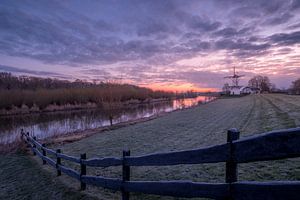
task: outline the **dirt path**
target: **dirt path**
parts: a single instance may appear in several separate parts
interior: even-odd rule
[[[300,126],[300,118],[299,114],[300,112],[300,100],[295,98],[295,96],[291,96],[285,95],[286,96],[278,95],[266,95],[265,98],[269,101],[278,109],[280,114],[285,118],[289,120],[284,120],[289,123],[291,123],[286,126],[294,127],[296,126]]]

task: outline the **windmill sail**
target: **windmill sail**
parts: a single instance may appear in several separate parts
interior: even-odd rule
[[[232,80],[232,86],[240,86],[238,85],[239,81],[239,78],[244,76],[246,75],[238,75],[236,72],[235,67],[233,67],[233,75],[229,76],[225,76],[224,78],[228,78]]]

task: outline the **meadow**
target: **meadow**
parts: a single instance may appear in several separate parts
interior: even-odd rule
[[[236,98],[222,98],[207,104],[193,108],[174,112],[153,120],[114,130],[100,133],[73,143],[52,145],[52,148],[61,148],[64,153],[76,156],[83,152],[87,153],[87,158],[96,157],[113,156],[120,157],[123,149],[131,149],[131,155],[140,155],[158,152],[167,152],[205,147],[226,142],[226,131],[233,127],[238,128],[241,132],[241,138],[273,130],[300,126],[300,96],[276,94],[260,94]],[[41,161],[19,152],[9,155],[1,155],[0,160],[0,185],[1,191],[0,198],[7,198],[13,193],[12,199],[22,199],[22,195],[29,195],[29,190],[32,199],[42,199],[46,194],[56,199],[64,199],[70,194],[69,199],[83,198],[92,199],[120,199],[120,193],[89,186],[85,192],[78,192],[79,183],[65,176],[57,177],[52,169],[41,165]],[[183,165],[163,167],[132,167],[132,180],[186,180],[212,182],[224,182],[225,163],[217,164],[193,165]],[[239,180],[300,180],[300,159],[287,159],[285,160],[261,162],[239,165]],[[121,176],[121,169],[117,167],[103,169],[99,168],[87,168],[88,174],[120,178]],[[131,199],[178,199],[180,198],[160,197],[151,195],[133,194]],[[14,174],[13,179],[5,180],[10,174]],[[18,165],[18,170],[14,170],[14,165]],[[4,163],[8,160],[10,161],[9,165]],[[36,172],[40,176],[34,176]],[[22,169],[26,168],[26,173]]]

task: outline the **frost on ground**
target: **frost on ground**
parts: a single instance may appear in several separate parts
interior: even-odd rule
[[[80,141],[63,146],[63,151],[68,154],[77,155],[86,151],[88,157],[121,156],[122,149],[130,149],[132,155],[140,155],[158,152],[165,152],[198,148],[222,143],[226,142],[226,131],[230,128],[234,127],[239,129],[242,137],[277,129],[289,128],[293,127],[300,126],[300,96],[294,96],[271,94],[266,94],[262,95],[255,95],[237,98],[220,99],[214,102],[192,109],[176,112],[154,120],[116,130],[103,134],[98,134]],[[132,180],[185,180],[219,182],[224,182],[224,163],[218,164],[196,165],[186,165],[162,167],[132,167]],[[239,176],[240,180],[300,180],[300,159],[289,159],[288,160],[261,162],[239,165]],[[101,175],[111,177],[121,177],[121,173],[120,168],[115,168],[99,169],[91,168],[88,172],[94,175]],[[107,198],[113,198],[118,199],[119,195],[96,188],[89,188],[88,192],[95,194],[96,193]],[[166,198],[135,194],[132,199],[170,199]]]
[[[230,128],[238,128],[241,132],[241,137],[246,137],[250,135],[257,134],[267,131],[300,126],[300,96],[294,96],[271,94],[265,94],[263,95],[254,95],[238,98],[225,98],[191,109],[181,111],[177,111],[154,120],[141,123],[108,132],[96,134],[92,136],[73,143],[62,145],[63,152],[68,154],[77,156],[81,153],[87,153],[88,158],[95,157],[113,156],[120,157],[123,149],[131,149],[131,155],[140,155],[158,152],[166,152],[199,148],[226,142],[226,131]],[[224,182],[224,177],[225,163],[217,164],[193,165],[186,165],[159,167],[132,167],[132,180],[186,180],[212,182]],[[300,159],[289,159],[285,160],[262,162],[239,165],[239,180],[255,180],[259,181],[268,180],[300,180]],[[120,199],[120,193],[89,186],[84,193],[102,199]],[[121,167],[112,167],[107,169],[97,168],[88,168],[88,174],[120,178],[121,176]],[[63,176],[58,180],[73,189],[79,187],[78,181]],[[132,199],[175,199],[172,198],[138,194],[132,194]],[[54,170],[47,167],[43,167],[49,175],[52,179],[56,179]],[[31,184],[39,182],[39,178],[35,177]]]
[[[80,199],[84,200],[93,199],[97,199],[91,197],[86,194],[81,193],[74,188],[66,187],[63,184],[60,180],[43,170],[41,170],[41,166],[22,152],[19,152],[15,154],[4,155],[0,155],[0,199],[3,200],[19,199],[26,200],[32,200],[73,199]]]

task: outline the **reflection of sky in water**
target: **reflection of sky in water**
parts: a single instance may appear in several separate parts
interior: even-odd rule
[[[41,139],[57,135],[60,135],[68,133],[101,127],[110,125],[107,115],[101,110],[90,110],[86,111],[79,111],[59,113],[38,114],[15,117],[5,117],[6,122],[0,125],[0,144],[11,143],[19,139],[22,127],[27,132]],[[198,96],[200,97],[175,100],[168,102],[158,102],[149,104],[135,105],[131,107],[116,111],[113,121],[114,124],[153,116],[165,112],[170,112],[175,110],[182,109],[198,105],[200,103],[207,102],[215,98],[210,97]],[[5,118],[0,118],[1,122]]]

